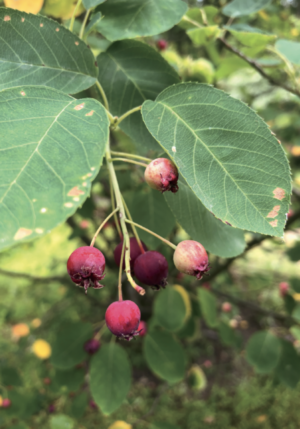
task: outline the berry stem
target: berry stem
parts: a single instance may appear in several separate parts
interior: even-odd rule
[[[132,286],[140,295],[144,295],[146,293],[144,289],[136,284],[131,275],[130,262],[130,241],[125,220],[126,220],[126,215],[119,186],[115,172],[113,164],[111,161],[110,148],[107,144],[106,153],[106,157],[107,165],[112,182],[112,185],[114,190],[117,206],[120,210],[119,215],[120,222],[123,235],[123,239],[125,243],[125,269],[128,280]]]
[[[119,209],[118,207],[111,212],[109,216],[108,215],[104,221],[103,221],[98,229],[95,234],[91,242],[90,246],[93,247],[96,239],[98,235],[103,227],[107,222]]]
[[[116,207],[115,204],[115,197],[113,188],[112,183],[112,181],[110,175],[109,176],[110,189],[111,199],[112,208],[114,211]],[[114,218],[115,224],[120,238],[122,241],[122,233],[120,227],[119,221],[117,217],[116,213],[114,213]]]
[[[123,240],[123,244],[122,249],[120,261],[119,272],[118,285],[118,289],[119,301],[123,301],[122,292],[122,269],[124,256],[125,250],[125,240]]]
[[[140,111],[142,106],[138,106],[126,112],[120,117],[117,120],[114,124],[114,128],[115,127],[121,123],[119,122],[121,122],[127,117],[133,113],[138,112],[136,111]]]
[[[96,84],[96,85],[102,97],[104,104],[105,108],[106,108],[109,119],[111,124],[113,124],[115,123],[115,119],[111,114],[109,110],[109,106],[107,98],[105,93],[99,81],[97,79]]]
[[[69,29],[71,31],[73,31],[74,22],[75,20],[75,16],[82,2],[82,0],[78,0],[78,1],[74,9],[72,17],[70,22]]]
[[[121,161],[130,163],[145,167],[146,169],[148,165],[144,163],[139,162],[137,161],[124,158],[111,158],[111,162],[117,161]]]
[[[88,9],[86,12],[82,25],[80,30],[79,37],[81,39],[83,39],[84,32],[86,25],[87,22],[91,11],[91,9]]]
[[[150,230],[136,223],[131,220],[125,219],[125,223],[126,222],[135,226],[141,229],[142,229],[156,237],[175,250],[176,250],[177,246],[176,245],[172,243],[168,240],[162,237]]]
[[[111,154],[117,156],[126,157],[130,158],[137,159],[145,161],[149,163],[153,160],[149,158],[148,158],[133,154],[121,152],[111,151]]]
[[[134,225],[132,224],[131,223],[132,230],[135,237],[142,253],[145,253],[145,251],[143,247],[140,239],[136,229]],[[127,205],[122,195],[122,199],[125,209],[126,213],[129,219],[133,222],[133,220],[130,213]]]

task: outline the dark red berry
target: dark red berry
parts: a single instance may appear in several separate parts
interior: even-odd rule
[[[9,408],[11,405],[11,400],[7,398],[6,398],[2,400],[2,407],[5,408]]]
[[[205,248],[199,243],[195,241],[191,240],[186,240],[179,243],[174,253],[174,263],[176,267],[179,271],[189,275],[194,276],[198,279],[201,279],[205,273],[209,270],[208,261],[208,257]]]
[[[50,413],[54,413],[55,411],[55,406],[52,404],[48,406],[48,412]]]
[[[224,302],[222,305],[222,311],[225,312],[231,312],[232,308],[231,304],[228,302]]]
[[[168,46],[168,42],[166,40],[162,39],[158,40],[156,44],[158,49],[162,51],[166,49]]]
[[[134,264],[134,271],[135,275],[139,281],[143,283],[152,287],[157,290],[167,285],[168,269],[168,264],[166,258],[160,253],[156,251],[148,251],[139,256],[136,260]]]
[[[136,259],[142,252],[136,238],[132,237],[131,239],[130,237],[130,266],[133,270],[133,266]],[[119,267],[121,258],[123,244],[122,240],[117,246],[114,251],[114,258],[115,262]],[[142,247],[143,247],[146,252],[148,250],[147,249],[146,245],[142,242]],[[122,268],[125,269],[125,261],[123,257],[123,263]]]
[[[89,404],[92,409],[97,409],[98,408],[96,403],[92,400],[90,400]]]
[[[105,276],[104,272],[105,268],[105,259],[101,251],[93,247],[89,246],[84,246],[75,250],[70,256],[67,263],[67,269],[72,281],[79,286],[84,287],[86,294],[88,288],[92,287],[95,289],[99,289],[103,287],[99,282]]]
[[[178,179],[178,172],[177,168],[173,162],[166,158],[157,158],[150,163],[147,167],[144,174],[145,179],[148,185],[152,188],[161,191],[162,193],[166,191],[170,191],[174,193],[178,192],[178,187],[177,183]]]
[[[142,337],[146,335],[148,328],[147,330],[147,326],[146,322],[142,321],[140,321],[138,328],[139,336]]]
[[[288,293],[289,287],[289,283],[285,282],[281,282],[279,285],[279,289],[281,297],[283,297]]]
[[[43,383],[46,385],[47,385],[51,384],[51,379],[48,377],[47,377],[43,379]]]
[[[100,347],[100,341],[94,338],[89,340],[84,344],[84,348],[87,353],[92,354],[96,353]]]
[[[140,321],[141,314],[138,306],[134,302],[129,300],[119,301],[114,302],[108,307],[106,311],[105,318],[107,326],[112,333],[118,337],[125,339],[129,341],[135,336],[139,335],[138,328]]]

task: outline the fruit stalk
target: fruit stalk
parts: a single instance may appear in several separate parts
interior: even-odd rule
[[[122,293],[122,271],[123,261],[125,250],[125,240],[123,240],[123,244],[122,249],[120,262],[119,271],[118,285],[118,289],[119,301],[121,301],[123,300]]]
[[[138,159],[146,162],[149,163],[153,160],[152,159],[138,155],[136,155],[134,154],[121,152],[111,151],[111,154],[115,156],[125,157],[129,158]]]
[[[110,175],[109,176],[110,191],[111,199],[112,209],[115,210],[115,197],[113,188],[112,183],[112,181]],[[116,213],[114,213],[114,218],[115,224],[120,238],[122,241],[122,235],[118,219]]]
[[[113,158],[112,157],[111,162],[116,161],[121,161],[130,163],[134,164],[147,168],[148,164],[143,163],[133,160],[132,160],[125,158]]]
[[[134,235],[136,239],[140,249],[142,253],[142,254],[146,252],[145,251],[142,244],[136,229],[134,225],[132,224],[131,223],[132,230]],[[122,195],[122,199],[125,209],[125,210],[129,219],[133,222],[133,220],[130,213],[126,203]]]
[[[172,243],[168,240],[162,237],[150,230],[136,223],[131,220],[125,219],[125,223],[126,222],[135,226],[139,228],[144,230],[150,234],[151,234],[159,239],[163,242],[168,245],[173,249],[174,249],[175,251],[177,246]]]
[[[127,117],[131,114],[141,110],[141,106],[138,106],[126,112],[120,117],[117,120],[114,125],[114,127],[116,127]]]
[[[106,218],[101,224],[95,234],[91,242],[90,246],[93,247],[96,239],[98,235],[103,227],[107,222],[119,209],[118,207],[111,212],[109,216],[106,217]]]

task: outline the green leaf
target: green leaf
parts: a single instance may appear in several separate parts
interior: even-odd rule
[[[51,88],[39,87],[18,87],[0,92],[0,154],[0,249],[6,248],[22,241],[34,238],[48,232],[73,214],[89,195],[91,181],[97,176],[108,139],[109,123],[105,109],[98,101],[91,99],[76,100]]]
[[[215,297],[211,292],[204,288],[199,288],[197,291],[200,302],[201,311],[204,319],[206,323],[209,327],[214,328],[218,326],[217,313],[217,302]]]
[[[55,337],[55,341],[51,344],[52,348],[51,362],[57,369],[68,369],[73,367],[83,361],[86,357],[86,353],[84,349],[84,343],[93,336],[93,329],[91,324],[80,322],[69,322],[61,326]]]
[[[291,278],[289,281],[290,284],[292,289],[297,293],[300,293],[300,279],[298,278]]]
[[[103,14],[104,18],[97,27],[99,32],[103,34],[108,39],[112,41],[144,36],[152,36],[164,32],[168,30],[178,23],[187,10],[187,5],[183,2],[179,0],[110,0],[96,9]]]
[[[246,358],[249,363],[254,366],[256,371],[259,373],[268,373],[272,371],[277,365],[280,357],[281,349],[281,344],[279,339],[269,332],[258,332],[253,335],[248,342],[246,348]]]
[[[91,392],[95,401],[105,415],[109,415],[118,408],[119,408],[126,397],[131,385],[131,366],[125,350],[117,344],[113,343],[103,345],[98,353],[92,358],[90,370],[90,386]]]
[[[197,8],[191,8],[186,12],[185,16],[198,23],[201,25],[205,25],[203,21],[203,17],[200,8],[195,7]],[[213,6],[205,6],[202,8],[205,13],[208,24],[213,24],[215,23],[215,19],[219,12],[219,9]],[[178,25],[182,28],[186,30],[195,28],[195,24],[192,23],[188,21],[187,21],[184,16]]]
[[[297,242],[292,248],[288,249],[286,253],[290,260],[294,262],[296,262],[300,260],[300,242]]]
[[[198,47],[206,45],[211,42],[215,40],[221,33],[221,29],[216,25],[212,26],[209,26],[201,28],[196,28],[188,30],[187,33],[190,38],[195,46]]]
[[[233,257],[242,253],[245,247],[245,243],[243,231],[231,227],[225,224],[211,214],[196,196],[186,182],[181,178],[178,183],[179,187],[179,191],[175,194],[168,192],[164,193],[164,196],[175,217],[184,230],[195,240],[202,243],[206,250],[221,257]]]
[[[281,341],[282,351],[279,363],[276,369],[276,375],[279,380],[286,386],[291,388],[295,388],[300,380],[300,358],[292,344],[286,341]]]
[[[53,429],[73,429],[75,426],[75,421],[66,415],[62,414],[58,414],[60,415],[51,416],[49,422],[50,420],[50,428]]]
[[[296,325],[294,326],[293,326],[289,329],[292,335],[294,336],[296,340],[300,341],[300,327]]]
[[[82,392],[82,393],[76,396],[72,401],[70,412],[72,417],[77,420],[78,419],[79,419],[84,415],[86,408],[88,404],[88,396],[86,392]]]
[[[169,331],[174,332],[180,329],[183,325],[185,321],[186,317],[186,308],[185,303],[180,293],[175,289],[169,286],[164,290],[160,291],[155,300],[154,305],[154,315],[157,319],[160,325]]]
[[[292,309],[292,315],[293,319],[294,319],[298,322],[300,322],[300,304],[296,304],[295,302],[294,309]]]
[[[103,3],[105,3],[103,2],[107,0],[82,0],[83,6],[84,6],[86,10],[87,9],[93,8]]]
[[[1,365],[1,384],[4,386],[21,386],[22,384],[22,380],[18,371],[13,367],[9,367]]]
[[[294,64],[299,65],[300,65],[300,43],[284,39],[280,39],[275,43],[275,47],[278,52],[283,55],[286,59]]]
[[[254,28],[247,25],[242,25],[240,28],[237,24],[236,26],[224,26],[232,35],[237,40],[242,44],[247,47],[254,48],[260,47],[262,49],[268,44],[274,42],[277,37],[276,35],[268,34],[264,33],[259,29]]]
[[[97,59],[98,63],[102,65],[99,70],[99,80],[107,96],[112,115],[120,116],[129,110],[138,106],[148,99],[152,100],[164,89],[171,85],[179,82],[180,80],[176,72],[162,57],[158,52],[144,43],[132,40],[128,40],[120,42],[113,43],[106,52],[100,54]],[[150,149],[160,150],[159,146],[147,129],[142,119],[140,112],[136,112],[121,122],[120,126],[123,131],[130,136],[135,143],[145,152]]]
[[[233,0],[233,1],[225,6],[222,11],[223,14],[229,17],[233,17],[244,16],[249,15],[265,8],[270,4],[271,0]]]
[[[267,125],[248,106],[219,90],[205,84],[193,83],[183,83],[167,88],[153,101],[145,101],[142,108],[143,118],[149,130],[175,163],[191,189],[207,208],[217,217],[237,228],[278,236],[282,236],[289,204],[291,186],[289,166],[282,147],[271,133]]]
[[[1,46],[0,75],[1,73],[0,90],[21,85],[40,85],[52,87],[69,94],[76,93],[92,86],[96,82],[98,72],[93,54],[84,42],[71,32],[56,22],[40,15],[27,14],[19,11],[0,7],[0,37],[2,41]]]
[[[70,391],[77,391],[83,383],[84,382],[85,372],[83,368],[73,368],[70,370],[56,370],[55,375],[50,386],[52,389],[52,386],[58,388],[59,391],[62,388],[66,388]]]
[[[132,198],[128,198],[128,206],[131,214],[135,222],[147,228],[163,237],[168,237],[176,225],[175,219],[162,194],[146,186],[143,191],[131,193]],[[157,248],[162,243],[161,240],[146,232],[138,228],[138,232],[141,239],[150,248]]]
[[[151,424],[150,429],[182,429],[179,426],[164,422],[155,422]]]
[[[184,378],[185,368],[185,355],[182,346],[175,340],[171,334],[164,332],[148,332],[145,337],[144,346],[144,356],[151,370],[162,379],[167,381],[170,383],[176,383]]]

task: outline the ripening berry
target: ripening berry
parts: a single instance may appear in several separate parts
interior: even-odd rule
[[[168,42],[166,40],[162,39],[158,40],[156,44],[157,48],[161,51],[164,51],[168,46]]]
[[[93,247],[89,246],[82,246],[84,247],[77,248],[70,256],[67,263],[67,270],[72,280],[77,286],[84,287],[86,294],[88,288],[92,286],[95,290],[104,287],[98,282],[103,279],[105,275],[104,273],[105,267],[105,259],[101,251]]]
[[[48,412],[52,414],[53,413],[55,412],[55,408],[54,404],[50,404],[48,407]]]
[[[178,244],[173,257],[175,266],[179,271],[189,275],[194,276],[199,280],[202,278],[205,273],[209,270],[208,261],[208,257],[205,248],[199,243],[195,241],[191,240],[185,240]]]
[[[115,335],[123,339],[130,340],[135,336],[139,335],[138,328],[140,321],[141,314],[138,306],[134,302],[129,300],[119,301],[114,302],[107,308],[105,316],[106,324],[110,331]]]
[[[150,163],[147,167],[144,174],[145,179],[148,185],[152,188],[162,192],[169,191],[175,193],[178,191],[178,187],[177,183],[178,179],[178,172],[177,168],[173,162],[166,158],[157,158]]]
[[[133,267],[135,261],[138,256],[142,253],[139,245],[135,237],[131,237],[130,240],[130,266],[132,271]],[[115,262],[119,267],[121,258],[123,244],[122,240],[117,246],[114,251],[114,258]],[[125,269],[125,255],[124,253],[122,269]],[[146,252],[148,250],[147,249],[146,245],[142,242],[141,241],[143,247]]]
[[[204,367],[208,369],[212,367],[212,362],[210,360],[206,360],[203,364]]]
[[[4,398],[2,401],[2,405],[0,405],[4,408],[9,408],[11,405],[11,400],[7,398]]]
[[[92,409],[97,409],[98,408],[96,403],[92,400],[91,401],[90,399],[89,404]]]
[[[168,264],[166,258],[160,253],[156,251],[148,251],[139,256],[136,260],[134,264],[134,271],[135,275],[139,281],[143,283],[152,287],[157,290],[167,285],[168,269]]]
[[[225,312],[231,312],[232,308],[231,304],[228,302],[224,302],[222,305],[222,311]]]
[[[12,327],[12,333],[14,338],[18,339],[21,337],[27,336],[28,335],[30,331],[28,325],[23,323],[20,323],[13,326]]]
[[[147,326],[146,322],[142,321],[140,321],[138,328],[139,336],[142,337],[146,335],[147,333]]]
[[[286,282],[281,282],[279,285],[279,289],[281,297],[284,297],[288,292],[289,288],[289,284]]]
[[[94,338],[89,340],[84,344],[84,348],[86,352],[92,355],[93,354],[97,352],[100,347],[100,341]]]
[[[287,214],[287,218],[289,219],[290,218],[294,215],[294,211],[290,208]]]
[[[49,377],[45,377],[43,380],[43,383],[46,385],[50,385],[51,383],[51,379]]]

